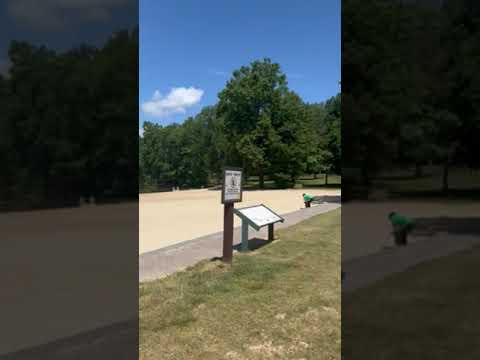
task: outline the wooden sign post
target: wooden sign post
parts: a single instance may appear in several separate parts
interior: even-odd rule
[[[234,202],[242,202],[242,183],[243,181],[242,176],[243,170],[240,168],[224,167],[222,192],[221,203],[224,204],[224,222],[223,245],[223,255],[222,259],[224,262],[231,263],[233,255],[233,226],[234,222],[233,218],[234,210]]]

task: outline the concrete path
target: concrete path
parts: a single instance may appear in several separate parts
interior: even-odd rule
[[[152,280],[163,277],[192,265],[203,259],[218,257],[222,255],[223,232],[218,232],[213,234],[201,237],[156,250],[145,253],[139,255],[139,282]],[[275,229],[287,227],[296,224],[313,216],[333,210],[341,206],[340,203],[325,203],[306,209],[302,209],[288,214],[282,215],[285,219],[284,223],[275,224]],[[249,238],[256,237],[266,238],[267,234],[267,226],[257,233],[254,229],[249,228]],[[240,227],[234,228],[234,245],[240,244]]]
[[[342,292],[350,292],[365,287],[381,280],[392,274],[402,272],[417,264],[441,257],[460,251],[470,249],[476,245],[480,244],[480,236],[470,235],[472,236],[445,233],[441,233],[434,236],[416,241],[406,247],[386,249],[377,253],[342,262],[342,270],[346,272],[346,276],[342,283]]]
[[[2,355],[0,357],[3,360],[33,360],[44,359],[53,360],[76,359],[88,359],[92,360],[101,359],[129,360],[138,358],[138,318],[133,321],[128,321],[117,323],[81,333],[74,336],[59,339],[55,341]]]

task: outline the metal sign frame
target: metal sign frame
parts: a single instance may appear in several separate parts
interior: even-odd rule
[[[248,224],[256,230],[259,231],[262,227],[279,222],[283,223],[285,219],[267,206],[263,204],[258,204],[260,205],[255,205],[237,209],[234,209],[234,213],[237,215],[243,220],[247,221]],[[271,212],[279,218],[281,220],[279,220],[265,224],[260,226],[253,221],[247,216],[242,213],[241,210],[243,210],[256,207],[259,207],[262,206]]]
[[[242,201],[243,194],[244,176],[243,168],[235,167],[224,167],[223,170],[222,188],[221,199],[221,203],[223,204],[227,204],[231,203],[240,202]],[[225,200],[225,184],[226,172],[229,171],[240,171],[241,173],[240,195],[240,198],[235,200]]]
[[[233,209],[235,214],[240,217],[242,221],[241,240],[242,245],[240,251],[245,252],[249,251],[248,242],[248,227],[250,226],[258,231],[263,227],[268,226],[268,241],[274,241],[274,224],[279,222],[283,223],[285,219],[264,204],[256,205],[237,209]],[[241,212],[241,210],[250,209],[248,208],[263,207],[265,208],[279,218],[278,220],[264,224],[260,226],[257,224],[246,215]]]

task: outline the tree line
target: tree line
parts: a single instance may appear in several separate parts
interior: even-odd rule
[[[342,96],[344,108],[343,137],[344,149],[343,168],[359,170],[350,179],[368,185],[377,174],[393,167],[411,167],[415,174],[421,176],[424,165],[433,164],[443,168],[443,190],[447,191],[449,187],[449,171],[453,166],[480,167],[477,140],[480,136],[480,108],[478,104],[479,89],[478,73],[479,57],[480,3],[467,0],[444,0],[441,6],[425,6],[420,2],[391,1],[377,0],[372,1],[346,0],[342,7],[342,58]]]
[[[35,46],[23,41],[11,41],[8,54],[11,65],[8,75],[0,77],[0,105],[2,109],[2,118],[0,132],[0,161],[2,165],[0,180],[0,205],[9,209],[18,208],[52,207],[78,204],[80,197],[110,198],[135,196],[138,190],[137,157],[138,142],[136,121],[138,110],[138,30],[117,32],[101,47],[83,45],[65,52],[56,52],[44,46]]]
[[[151,184],[162,184],[168,187],[194,187],[207,186],[220,180],[223,166],[239,166],[243,168],[247,176],[258,176],[260,189],[264,187],[265,178],[273,179],[278,187],[292,186],[301,174],[340,173],[341,145],[340,137],[341,121],[341,98],[339,94],[323,103],[307,104],[296,93],[289,89],[286,76],[278,65],[267,58],[255,61],[234,71],[225,86],[218,95],[218,102],[214,105],[203,108],[197,116],[186,119],[183,123],[164,126],[144,121],[143,134],[139,139],[140,187]]]

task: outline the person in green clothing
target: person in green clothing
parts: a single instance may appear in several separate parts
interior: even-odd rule
[[[391,223],[393,228],[393,232],[395,237],[395,241],[396,245],[401,246],[406,246],[408,242],[407,238],[408,234],[412,231],[415,225],[414,220],[405,216],[399,214],[395,212],[391,212],[388,216],[389,220]]]
[[[305,207],[308,208],[311,206],[311,202],[313,201],[314,197],[308,194],[303,193],[305,194],[303,194],[303,198],[305,205]]]

